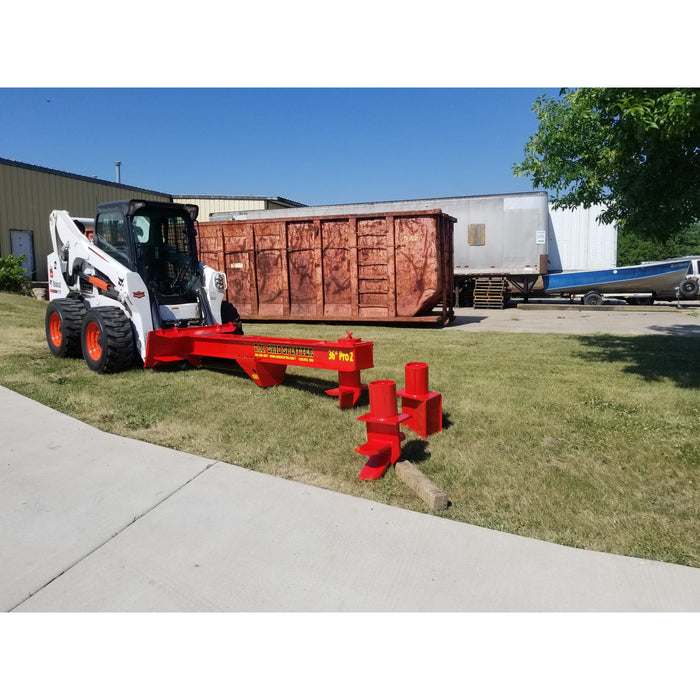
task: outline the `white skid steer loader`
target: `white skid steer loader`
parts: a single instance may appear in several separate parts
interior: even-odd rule
[[[240,319],[234,306],[224,300],[226,281],[225,275],[198,261],[195,223],[199,209],[194,205],[135,200],[127,200],[98,205],[94,219],[74,218],[65,210],[53,210],[49,220],[53,251],[48,255],[49,299],[45,322],[47,342],[52,353],[57,357],[83,356],[89,368],[101,373],[117,372],[146,359],[148,334],[159,329],[206,327],[233,322],[236,333],[242,334]]]

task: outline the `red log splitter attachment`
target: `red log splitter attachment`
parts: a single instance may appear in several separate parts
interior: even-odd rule
[[[402,401],[401,411],[410,416],[403,424],[424,439],[430,435],[442,431],[442,395],[437,392],[430,392],[428,388],[428,364],[421,362],[413,362],[405,365],[405,388],[397,392]]]
[[[325,391],[329,395],[338,397],[340,408],[350,408],[356,404],[362,391],[367,385],[360,382],[361,370],[373,367],[373,344],[353,338],[350,332],[336,342],[317,340],[237,335],[233,323],[222,326],[162,329],[149,332],[145,366],[150,367],[184,360],[195,366],[200,365],[205,358],[214,359],[234,360],[259,387],[266,387],[282,384],[288,365],[338,371],[338,387]]]
[[[401,442],[405,437],[404,433],[400,432],[399,425],[410,417],[405,413],[399,414],[397,410],[397,399],[395,382],[388,380],[378,380],[369,383],[369,390],[370,412],[361,416],[357,420],[365,422],[367,430],[367,442],[354,449],[359,453],[370,457],[359,474],[359,478],[365,480],[372,480],[380,478],[389,466],[394,464],[398,461],[401,451]]]

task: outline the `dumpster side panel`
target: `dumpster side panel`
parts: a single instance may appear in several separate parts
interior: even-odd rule
[[[323,316],[328,317],[352,317],[351,279],[352,271],[350,265],[350,248],[355,246],[355,236],[350,227],[350,222],[346,220],[332,220],[321,222],[321,232],[323,244],[322,266],[323,274],[323,295],[324,303]]]
[[[225,270],[228,285],[227,292],[227,299],[237,307],[239,314],[250,316],[258,313],[257,294],[257,281],[255,259],[253,251],[253,224],[245,222],[239,227],[225,227],[222,232],[223,251],[225,260]],[[200,230],[204,227],[200,224]]]
[[[224,258],[223,254],[224,248],[222,240],[222,231],[223,227],[219,225],[209,225],[203,230],[207,233],[202,233],[199,238],[199,257],[201,262],[219,271],[224,271]]]
[[[317,291],[315,251],[314,243],[316,236],[316,228],[312,222],[304,221],[300,222],[290,221],[287,225],[287,234],[289,281],[289,305],[291,317],[314,318],[317,313]]]
[[[434,230],[434,221],[427,217],[399,217],[396,222],[396,242],[397,315],[414,315],[416,309],[432,308],[440,299],[441,293],[438,248],[439,238]]]
[[[263,316],[282,318],[289,315],[289,306],[287,274],[286,221],[262,221],[253,223],[255,261],[257,276],[258,313]]]

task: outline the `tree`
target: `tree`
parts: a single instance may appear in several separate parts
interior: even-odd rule
[[[513,165],[514,174],[531,176],[535,187],[553,190],[552,200],[556,208],[570,208],[600,204],[605,208],[599,219],[604,223],[618,222],[619,232],[664,241],[700,219],[700,90],[695,88],[657,89],[609,88],[562,89],[558,97],[541,96],[532,108],[539,121],[538,129],[526,144],[524,161]]]
[[[26,275],[23,266],[26,259],[26,255],[16,256],[11,254],[4,258],[0,258],[0,291],[22,294],[28,294],[30,289],[30,282]]]
[[[670,237],[662,243],[652,238],[641,238],[633,234],[623,232],[618,235],[617,244],[617,265],[635,265],[644,261],[661,260],[669,258],[683,257],[693,255],[700,255],[700,224],[696,224],[683,230],[678,234]]]

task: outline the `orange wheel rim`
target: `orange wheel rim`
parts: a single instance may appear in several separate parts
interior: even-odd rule
[[[87,326],[85,333],[86,351],[87,349],[88,354],[93,361],[99,361],[103,351],[100,342],[100,329],[96,322],[90,322]]]
[[[61,345],[63,337],[60,317],[58,313],[52,313],[49,322],[49,328],[50,338],[53,345],[58,348]]]

